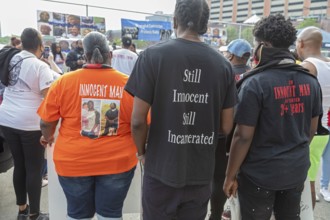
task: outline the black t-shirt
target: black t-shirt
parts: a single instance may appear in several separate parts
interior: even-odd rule
[[[250,70],[251,68],[248,66],[244,64],[242,65],[232,65],[233,72],[235,76],[235,80],[237,81],[241,79],[241,74],[242,74]]]
[[[187,185],[209,184],[213,176],[214,164],[214,156],[220,124],[220,113],[222,109],[231,108],[236,104],[237,98],[234,77],[230,63],[216,51],[203,43],[189,41],[182,39],[175,39],[150,47],[140,55],[125,88],[130,93],[151,105],[151,119],[145,165],[145,173],[161,181],[165,184],[175,187],[181,187]]]
[[[310,164],[309,159],[309,143],[311,119],[322,114],[321,95],[321,91],[317,80],[306,74],[300,72],[287,70],[276,70],[272,69],[252,76],[243,83],[239,92],[239,102],[236,109],[235,120],[236,124],[251,126],[255,127],[255,132],[251,146],[246,158],[241,167],[241,173],[247,177],[256,184],[267,189],[278,190],[291,189],[301,184],[305,181]]]

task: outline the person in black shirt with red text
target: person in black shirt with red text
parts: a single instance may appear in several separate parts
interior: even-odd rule
[[[294,58],[288,49],[296,40],[296,31],[291,22],[279,14],[267,17],[259,21],[255,26],[253,32],[256,40],[255,57],[257,64],[256,68],[244,76],[243,80],[238,82],[239,90],[239,102],[236,107],[235,117],[236,127],[232,140],[228,165],[224,187],[224,191],[228,197],[236,194],[237,186],[241,210],[242,220],[270,219],[273,210],[277,220],[299,220],[301,195],[310,165],[309,158],[309,144],[317,128],[318,117],[322,114],[321,95],[321,90],[316,78],[307,72],[307,70],[296,64]]]
[[[138,158],[145,161],[145,165],[142,194],[143,220],[169,220],[173,219],[182,220],[204,220],[207,213],[207,207],[211,192],[210,185],[214,173],[215,153],[219,132],[226,134],[231,131],[233,120],[233,109],[237,98],[235,82],[230,63],[215,50],[201,41],[199,36],[206,32],[209,15],[209,8],[206,0],[178,0],[175,7],[174,26],[177,38],[149,47],[139,57],[127,84],[125,89],[135,96],[132,117],[132,132],[138,151]],[[147,124],[147,115],[151,107],[151,121],[148,138],[148,142],[146,147],[148,129]]]

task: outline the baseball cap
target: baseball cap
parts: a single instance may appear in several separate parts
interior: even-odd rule
[[[125,47],[129,47],[132,43],[132,39],[129,37],[126,36],[122,37],[122,43]]]
[[[247,53],[251,54],[251,46],[246,40],[242,39],[238,39],[230,42],[228,46],[228,52],[235,55],[235,56],[242,57],[243,57],[243,55]]]

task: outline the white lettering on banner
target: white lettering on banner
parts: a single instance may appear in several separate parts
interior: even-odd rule
[[[108,85],[92,84],[80,84],[80,88],[79,93],[80,96],[87,96],[102,97],[106,97],[106,92]]]
[[[168,130],[168,141],[169,143],[178,144],[196,144],[209,145],[213,145],[214,139],[214,133],[213,131],[211,136],[204,135],[203,132],[201,135],[183,134],[184,135],[178,134],[173,134],[171,130]]]

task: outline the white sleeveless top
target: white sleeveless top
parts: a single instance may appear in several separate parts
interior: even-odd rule
[[[323,113],[322,124],[324,127],[328,127],[328,111],[330,107],[330,62],[326,62],[316,58],[308,58],[303,61],[306,61],[312,63],[315,67],[317,71],[317,77],[320,84],[322,90],[323,106]]]

